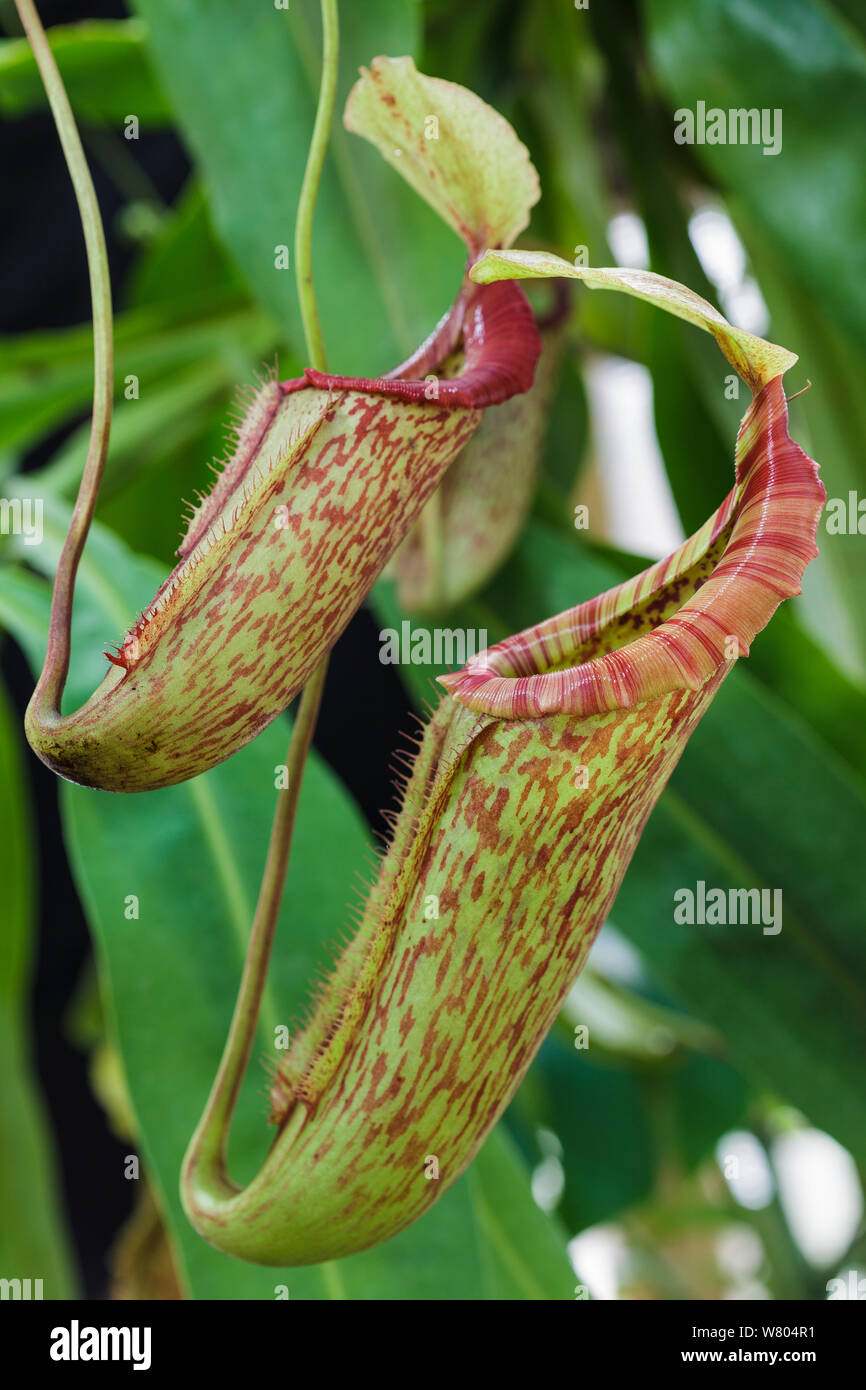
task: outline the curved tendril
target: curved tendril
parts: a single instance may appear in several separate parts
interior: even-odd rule
[[[113,325],[110,278],[102,219],[83,147],[66,91],[33,0],[16,0],[16,6],[45,88],[76,197],[84,235],[90,283],[94,340],[94,396],[88,453],[73,513],[55,576],[44,665],[29,705],[28,718],[48,728],[61,719],[60,705],[69,667],[72,611],[76,575],[93,516],[109,446],[113,390]]]
[[[265,866],[236,1004],[221,1061],[204,1111],[184,1159],[181,1182],[185,1205],[212,1209],[241,1190],[228,1176],[226,1152],[232,1117],[253,1046],[286,877],[302,779],[313,736],[328,666],[327,655],[313,672],[302,694],[287,753],[288,787],[278,797]],[[297,286],[308,356],[316,370],[328,370],[312,274],[312,236],[315,205],[335,104],[339,48],[338,0],[322,0],[323,54],[318,106],[297,211],[294,248]],[[300,1107],[292,1123],[302,1123],[306,1112]]]

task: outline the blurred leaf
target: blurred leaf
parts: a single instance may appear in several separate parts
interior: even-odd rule
[[[203,420],[209,419],[214,408],[220,404],[225,408],[230,388],[226,364],[209,358],[201,366],[174,373],[167,379],[159,379],[139,399],[122,400],[116,405],[113,416],[110,461],[107,469],[105,489],[100,498],[101,507],[113,495],[148,467],[152,455],[170,448],[172,452],[185,446],[197,433]],[[68,437],[47,466],[37,474],[40,483],[64,495],[75,495],[87,455],[90,432],[89,419]],[[205,474],[200,462],[200,483],[205,482]]]
[[[800,358],[796,370],[797,386],[811,381],[811,388],[791,403],[793,429],[820,464],[829,499],[848,499],[850,490],[864,496],[863,440],[866,435],[866,398],[862,387],[866,374],[866,351],[828,316],[826,304],[794,278],[784,274],[777,252],[736,202],[731,209],[746,243],[770,311],[774,334],[795,348]],[[804,590],[812,617],[812,626],[848,671],[862,680],[866,675],[866,614],[861,597],[866,589],[866,552],[859,535],[833,535],[827,530],[826,511],[819,536],[820,554]]]
[[[119,477],[120,487],[109,494],[96,513],[104,524],[123,537],[130,548],[153,556],[163,563],[167,573],[177,562],[177,548],[185,527],[185,519],[199,492],[207,492],[214,479],[215,460],[224,460],[228,451],[227,420],[229,395],[224,388],[216,398],[183,416],[177,426],[169,419],[167,428],[142,447],[137,447],[129,460],[133,466],[127,478]]]
[[[486,1298],[501,1300],[545,1300],[570,1298],[574,1280],[564,1253],[564,1233],[558,1220],[546,1216],[527,1196],[528,1173],[505,1124],[500,1124],[491,1134],[464,1178],[472,1193],[472,1212],[479,1236]]]
[[[611,214],[609,189],[605,178],[604,155],[595,123],[603,88],[603,67],[584,16],[575,13],[574,0],[531,0],[523,5],[513,67],[527,69],[520,91],[538,129],[537,156],[543,196],[540,212],[548,233],[563,247],[563,254],[571,259],[577,246],[586,246],[591,264],[610,265],[612,260],[607,241],[607,223]],[[620,300],[597,306],[593,295],[590,312],[597,308],[616,317],[627,301]]]
[[[757,675],[772,692],[811,726],[829,748],[862,777],[866,777],[866,697],[861,689],[833,664],[825,649],[808,634],[790,613],[783,609],[778,612],[750,653],[749,672]]]
[[[725,1061],[697,1053],[692,1053],[681,1057],[669,1080],[671,1094],[671,1122],[679,1153],[686,1168],[691,1169],[707,1156],[724,1133],[743,1123],[749,1100],[749,1094],[741,1075]]]
[[[235,291],[165,304],[156,309],[135,309],[115,316],[115,391],[122,399],[127,376],[137,376],[140,400],[159,379],[185,366],[200,366],[203,360],[221,359],[232,378],[240,383],[250,379],[252,363],[258,365],[274,344],[274,326],[262,312],[238,307]],[[90,325],[0,339],[0,449],[25,449],[76,412],[89,412],[93,392],[92,335]]]
[[[710,107],[778,110],[782,112],[782,149],[767,157],[759,144],[694,145],[692,153],[710,170],[723,188],[736,194],[784,260],[787,278],[813,295],[866,346],[866,246],[861,232],[866,222],[866,189],[861,171],[866,134],[866,57],[860,37],[826,4],[807,0],[646,0],[651,55],[673,106],[695,109],[698,99]]]
[[[515,1130],[525,1156],[536,1164],[550,1150],[548,1141],[538,1141],[539,1129],[555,1134],[560,1146],[565,1188],[556,1209],[570,1235],[617,1216],[654,1195],[660,1177],[690,1169],[709,1154],[720,1135],[742,1120],[749,1095],[742,1077],[727,1062],[682,1048],[647,1065],[601,1055],[597,1043],[599,1031],[590,1025],[589,1050],[576,1049],[563,1022],[549,1035],[508,1113],[508,1124]],[[583,1015],[568,1008],[569,1019]]]
[[[137,260],[126,288],[125,303],[132,307],[158,303],[188,296],[191,286],[200,292],[206,289],[228,287],[241,288],[241,278],[214,234],[205,195],[198,180],[193,175],[188,182],[173,208],[163,216],[158,233]]]
[[[555,1032],[549,1035],[508,1113],[509,1123],[519,1122],[531,1135],[539,1126],[554,1133],[561,1143],[565,1186],[558,1211],[570,1235],[612,1217],[649,1196],[653,1186],[656,1163],[647,1099],[638,1075],[632,1068],[598,1065],[573,1049]],[[542,1150],[536,1149],[536,1163]]]
[[[275,314],[296,352],[303,341],[292,269],[275,269],[275,247],[292,245],[296,209],[318,90],[318,5],[300,0],[287,12],[270,7],[240,7],[232,0],[210,0],[206,18],[185,0],[136,0],[136,9],[147,22],[151,52],[203,178],[217,229],[262,304]],[[451,303],[461,281],[463,254],[459,241],[365,142],[342,131],[341,108],[358,68],[378,54],[413,54],[418,45],[418,6],[403,0],[366,0],[364,5],[341,5],[341,68],[335,124],[317,207],[315,238],[318,299],[333,371],[376,375],[415,348]]]
[[[171,111],[152,72],[146,50],[144,26],[138,20],[90,21],[68,25],[56,25],[47,31],[50,45],[78,120],[121,127],[127,115],[136,115],[142,126],[163,127],[172,121]],[[27,39],[19,38],[0,41],[0,113],[10,118],[48,107],[43,85]]]
[[[131,548],[146,552],[172,567],[191,501],[211,487],[218,461],[225,459],[230,446],[229,429],[230,405],[237,399],[236,381],[243,364],[208,357],[200,365],[156,379],[139,399],[121,400],[115,405],[109,460],[96,514],[111,529],[122,535]],[[27,483],[21,485],[28,496],[42,487],[66,496],[75,495],[89,444],[90,425],[87,420],[66,439],[46,467],[26,475]]]
[[[573,353],[566,351],[557,390],[551,410],[547,436],[542,462],[542,484],[546,486],[552,502],[559,506],[561,518],[569,525],[573,525],[573,493],[589,442],[589,413],[585,387]]]
[[[489,81],[489,67],[498,55],[491,51],[491,35],[502,8],[502,0],[476,0],[470,8],[456,0],[424,0],[424,66],[421,70],[468,87],[488,99],[487,94],[481,90],[480,77],[486,73]],[[455,28],[459,24],[459,42],[455,43]]]
[[[71,1298],[75,1293],[62,1206],[58,1193],[50,1133],[42,1109],[28,1044],[29,990],[33,950],[32,942],[34,873],[31,814],[19,748],[20,736],[4,691],[0,688],[0,866],[4,895],[3,931],[0,935],[0,1070],[4,1079],[0,1097],[0,1269],[4,1278],[42,1279],[45,1299]]]
[[[662,452],[686,535],[699,527],[729,489],[735,440],[743,406],[725,396],[725,378],[731,367],[721,358],[714,343],[668,315],[655,314],[647,321],[645,361],[652,375],[655,423]],[[592,23],[608,65],[612,111],[636,204],[646,228],[652,270],[683,283],[715,305],[717,298],[689,238],[687,205],[676,176],[675,157],[678,152],[647,81],[631,4],[624,0],[611,0],[610,4],[591,11]],[[695,467],[695,443],[700,440],[700,467]]]
[[[662,993],[648,981],[628,986],[623,981],[604,972],[603,968],[586,967],[570,992],[560,1023],[573,1043],[572,1028],[579,1024],[586,1025],[595,1057],[603,1062],[648,1064],[654,1067],[666,1065],[669,1058],[678,1048],[694,1049],[712,1054],[722,1051],[721,1038],[714,1029],[672,1005],[668,999],[657,997]],[[603,961],[604,945],[597,954]]]
[[[830,6],[834,9],[859,31],[861,36],[866,40],[866,16],[860,0],[829,0]]]
[[[844,497],[863,480],[862,437],[865,424],[861,385],[866,362],[866,303],[862,233],[866,207],[860,170],[866,126],[866,50],[830,6],[806,0],[715,0],[649,0],[646,7],[652,58],[672,106],[694,110],[699,99],[708,107],[780,111],[782,150],[767,157],[759,145],[692,145],[688,155],[703,165],[728,196],[731,212],[744,238],[772,315],[772,336],[798,352],[797,387],[811,379],[813,389],[797,403],[795,418],[807,421],[806,447],[820,463],[830,497]],[[866,674],[866,624],[856,592],[866,577],[862,548],[832,537],[808,577],[806,589],[816,631],[820,623],[849,672],[861,678]],[[676,457],[676,418],[667,432],[659,408],[677,387],[661,361],[655,378],[657,419],[666,460]],[[681,429],[681,451],[689,451],[693,436],[685,421]],[[677,482],[683,481],[687,468],[677,470]]]
[[[713,378],[704,378],[702,389],[695,382],[695,360],[691,353],[694,337],[683,334],[683,326],[666,316],[659,315],[654,325],[651,352],[651,370],[653,393],[653,412],[658,440],[685,534],[690,534],[699,527],[725,494],[730,483],[738,420],[743,411],[743,403],[734,401],[729,434],[725,435],[710,410],[707,397],[713,392],[720,403],[725,401],[726,364],[716,355]]]
[[[642,838],[613,912],[618,927],[639,947],[662,984],[724,1033],[732,1057],[755,1083],[776,1090],[862,1159],[866,1151],[866,1115],[859,1058],[866,1044],[864,915],[866,886],[850,848],[866,836],[866,799],[861,786],[775,698],[738,671],[731,675],[695,734]],[[782,891],[782,931],[765,937],[760,926],[681,926],[673,922],[674,891],[702,880],[710,887],[765,887]]]

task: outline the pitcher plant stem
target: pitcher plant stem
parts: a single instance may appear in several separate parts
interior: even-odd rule
[[[83,229],[90,282],[94,342],[94,395],[88,453],[71,521],[58,563],[53,591],[45,663],[30,704],[34,716],[47,725],[61,718],[60,706],[70,660],[72,604],[77,570],[93,516],[108,450],[112,411],[114,361],[112,303],[107,252],[101,216],[87,161],[66,91],[33,0],[15,0],[18,13],[27,36],[44,85],[76,197]]]
[[[219,1068],[204,1113],[185,1157],[183,1183],[199,1197],[217,1201],[238,1191],[227,1175],[226,1150],[231,1121],[254,1041],[286,877],[305,764],[311,746],[328,667],[327,655],[315,668],[302,693],[287,753],[287,787],[279,793],[260,890],[237,1000]],[[322,0],[323,55],[318,105],[297,211],[294,247],[296,280],[308,358],[315,369],[328,370],[315,293],[312,264],[312,236],[316,200],[334,111],[338,71],[339,35],[337,0]]]

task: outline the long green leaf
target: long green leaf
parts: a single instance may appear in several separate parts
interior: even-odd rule
[[[20,739],[5,692],[0,689],[0,872],[2,876],[4,909],[0,937],[0,1069],[4,1081],[0,1093],[0,1272],[5,1279],[41,1279],[45,1299],[66,1299],[74,1295],[74,1281],[49,1132],[38,1094],[28,1042],[28,1001],[33,951],[34,871],[31,816],[19,745]]]
[[[724,188],[736,194],[773,242],[791,280],[807,287],[866,346],[866,250],[861,232],[866,218],[866,191],[862,175],[862,154],[866,132],[866,54],[861,37],[828,5],[811,0],[647,0],[651,54],[673,107],[695,109],[700,99],[710,108],[781,112],[781,150],[766,156],[760,143],[695,144],[692,151]]]
[[[138,309],[119,314],[115,323],[116,345],[115,378],[117,395],[122,399],[131,375],[137,379],[140,400],[166,375],[188,366],[201,367],[204,360],[222,359],[235,381],[247,381],[274,344],[274,325],[264,313],[239,304],[237,291],[194,297],[158,308]],[[0,446],[7,449],[24,449],[71,415],[87,409],[92,393],[92,336],[90,326],[0,339]]]
[[[124,119],[133,114],[145,128],[163,127],[171,123],[171,112],[150,67],[144,42],[144,28],[138,20],[124,21],[95,21],[53,26],[48,32],[50,45],[74,109],[81,121],[115,126],[122,133]],[[11,39],[0,42],[0,113],[16,117],[47,107],[46,93],[27,39]]]

